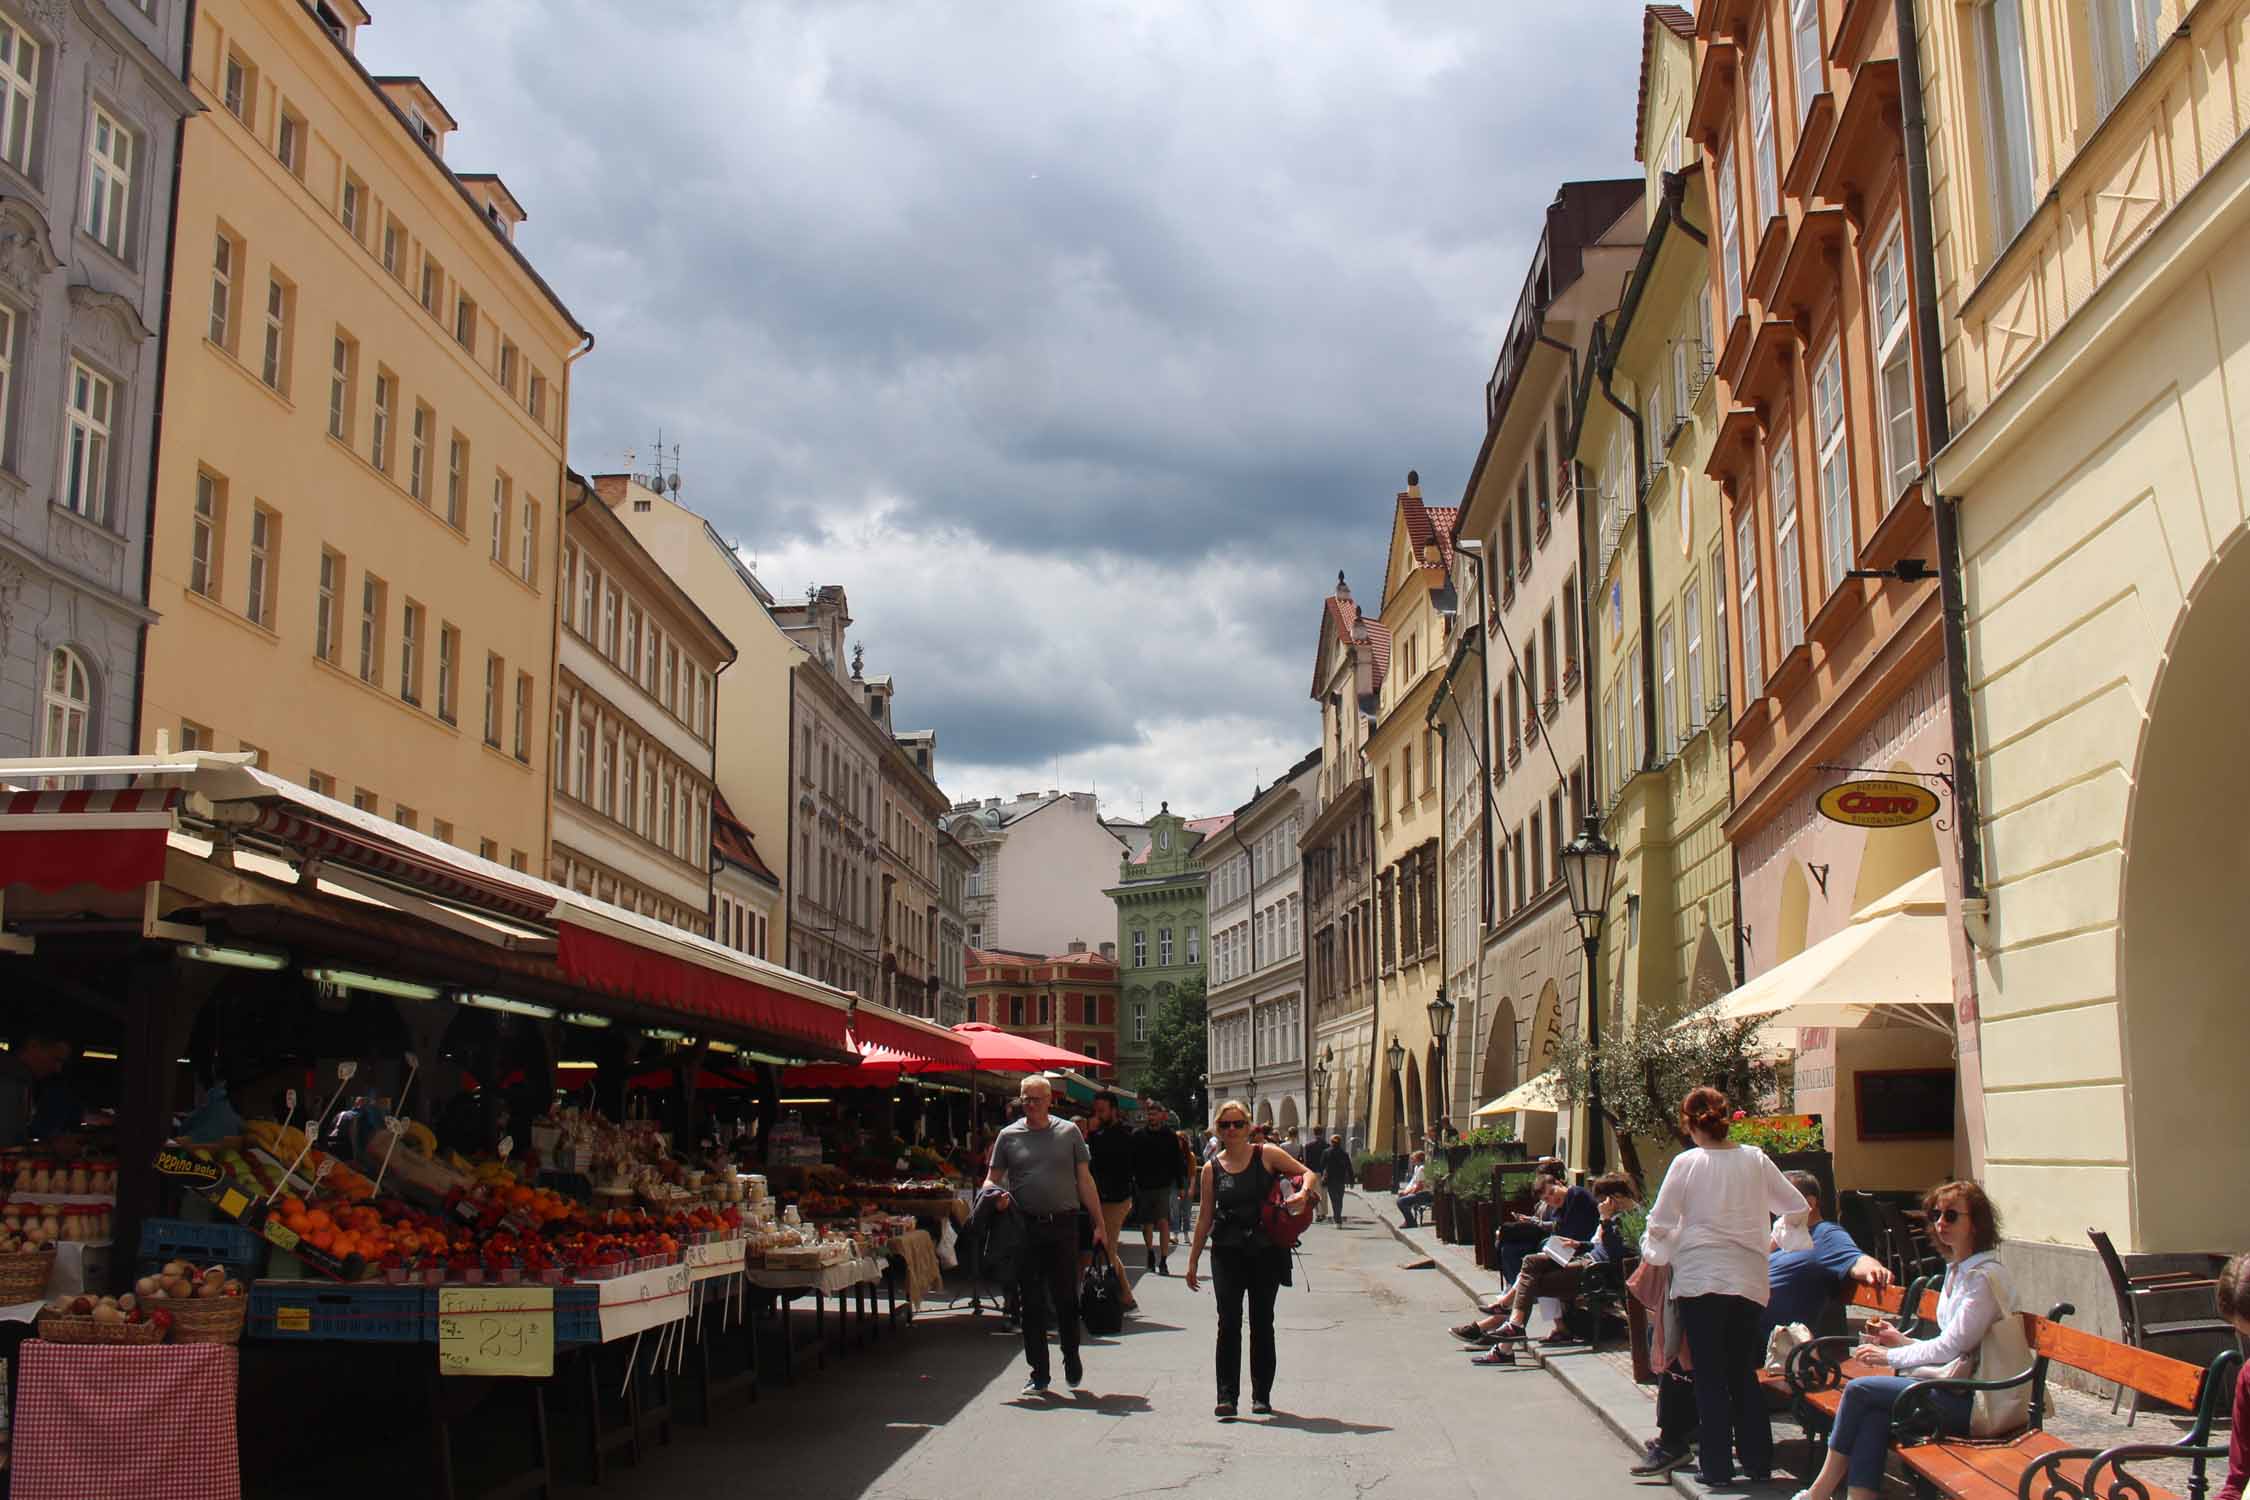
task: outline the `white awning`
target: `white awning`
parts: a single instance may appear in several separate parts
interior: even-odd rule
[[[1523,1083],[1472,1112],[1472,1118],[1482,1118],[1513,1113],[1558,1113],[1560,1101],[1556,1091],[1557,1079],[1554,1070],[1549,1070]]]
[[[1856,913],[1847,927],[1751,980],[1680,1022],[1684,1026],[1710,1020],[1761,1020],[1768,1029],[1815,1027],[1847,1029],[1871,1025],[1907,1025],[1952,1036],[1953,997],[1950,948],[1941,872],[1933,868]]]

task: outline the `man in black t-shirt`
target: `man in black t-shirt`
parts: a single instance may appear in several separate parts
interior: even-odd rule
[[[1174,1196],[1187,1182],[1187,1168],[1179,1138],[1172,1127],[1166,1106],[1152,1100],[1147,1104],[1143,1126],[1132,1134],[1134,1189],[1133,1217],[1142,1232],[1145,1264],[1159,1275],[1169,1276],[1168,1258],[1171,1250]],[[1151,1236],[1161,1241],[1159,1252]]]
[[[1137,1305],[1119,1253],[1119,1237],[1133,1205],[1134,1179],[1133,1133],[1120,1116],[1117,1095],[1105,1090],[1095,1095],[1092,1108],[1092,1128],[1085,1137],[1090,1155],[1090,1168],[1101,1203],[1105,1250],[1123,1293],[1125,1309],[1131,1310]]]

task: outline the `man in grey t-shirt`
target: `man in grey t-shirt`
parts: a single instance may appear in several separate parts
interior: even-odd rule
[[[1020,1085],[1025,1115],[1004,1128],[995,1140],[985,1187],[1001,1191],[1000,1209],[1024,1214],[1024,1243],[1017,1264],[1022,1335],[1030,1374],[1022,1393],[1027,1396],[1043,1395],[1051,1384],[1046,1337],[1046,1303],[1051,1298],[1058,1323],[1067,1381],[1075,1389],[1083,1384],[1076,1288],[1081,1213],[1087,1214],[1097,1248],[1103,1236],[1100,1203],[1090,1171],[1088,1147],[1075,1124],[1051,1116],[1052,1089],[1046,1077],[1031,1074]]]

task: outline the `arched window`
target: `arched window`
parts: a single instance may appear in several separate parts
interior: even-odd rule
[[[42,728],[39,755],[52,757],[88,755],[91,716],[91,678],[81,657],[69,647],[58,647],[50,654],[42,701]]]

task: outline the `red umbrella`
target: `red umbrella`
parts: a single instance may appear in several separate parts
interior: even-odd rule
[[[1053,1068],[1088,1069],[1109,1069],[1111,1064],[1033,1039],[1009,1033],[990,1023],[972,1021],[959,1024],[951,1029],[967,1042],[976,1056],[975,1066],[977,1070],[1028,1072]]]

